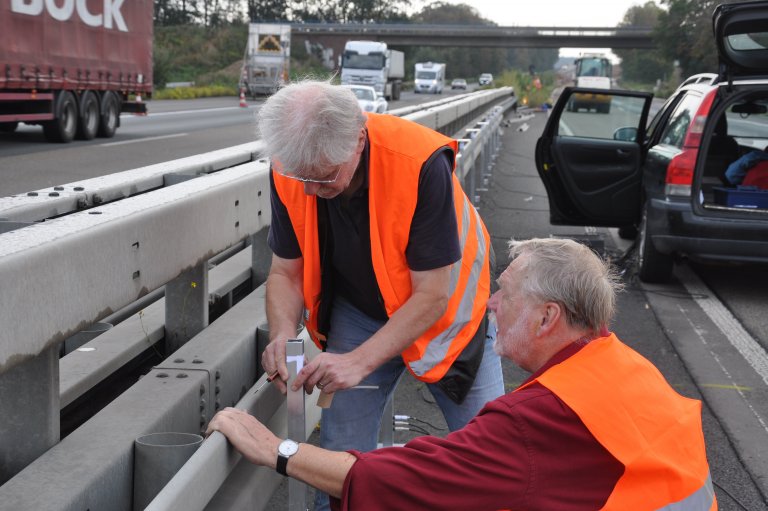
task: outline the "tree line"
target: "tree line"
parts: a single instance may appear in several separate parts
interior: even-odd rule
[[[156,0],[154,4],[155,27],[170,27],[182,25],[195,25],[212,29],[223,26],[242,25],[248,22],[404,23],[496,25],[495,20],[482,18],[474,8],[466,4],[453,4],[443,1],[435,1],[414,12],[412,0],[245,0]],[[712,29],[711,15],[717,4],[734,0],[649,0],[644,4],[634,6],[627,10],[620,26],[631,27],[652,27],[656,49],[618,49],[614,51],[621,60],[623,81],[645,82],[674,80],[676,73],[683,77],[696,73],[717,71],[717,59]],[[522,48],[452,48],[416,47],[404,49],[408,63],[430,60],[447,63],[449,76],[471,78],[482,72],[498,73],[508,68],[550,70],[558,58],[558,51],[554,49]]]
[[[694,74],[706,72],[717,72],[718,68],[717,54],[712,25],[712,15],[717,5],[724,3],[733,3],[738,0],[661,0],[661,7],[652,1],[629,8],[619,26],[634,27],[652,27],[656,49],[650,50],[629,49],[613,51],[622,61],[622,75],[624,80],[642,82],[658,79],[668,82],[676,72],[683,78]]]

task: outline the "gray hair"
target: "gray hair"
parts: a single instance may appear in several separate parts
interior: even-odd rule
[[[510,256],[513,260],[521,255],[526,255],[525,277],[522,286],[524,292],[545,301],[557,302],[564,307],[566,321],[569,326],[589,329],[596,334],[609,324],[615,312],[616,293],[623,288],[620,278],[613,268],[588,247],[571,239],[555,238],[541,238],[522,241],[509,241]]]
[[[279,160],[285,171],[294,174],[311,174],[314,168],[322,166],[336,166],[348,161],[356,149],[359,133],[365,124],[365,118],[354,94],[349,88],[331,85],[330,82],[307,80],[285,86],[267,100],[258,113],[258,123],[261,139],[265,144],[265,154]]]

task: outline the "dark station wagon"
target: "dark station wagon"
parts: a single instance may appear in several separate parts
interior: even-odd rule
[[[719,5],[713,13],[713,25],[720,61],[720,73],[694,76],[678,87],[648,123],[652,94],[628,91],[565,88],[554,108],[536,148],[536,166],[549,196],[551,224],[618,227],[621,237],[637,237],[638,275],[645,282],[663,282],[671,276],[674,257],[680,255],[702,260],[768,263],[768,163],[762,164],[768,148],[768,1]],[[582,92],[609,94],[611,103],[610,115],[566,111],[571,95]],[[756,180],[743,177],[748,169],[751,176],[762,171],[764,175]]]

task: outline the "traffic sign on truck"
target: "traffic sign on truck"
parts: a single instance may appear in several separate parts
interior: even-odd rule
[[[388,100],[399,100],[405,71],[403,52],[389,49],[386,43],[375,41],[347,41],[342,57],[341,84],[346,85],[365,85],[372,86],[378,95],[382,95]]]
[[[0,3],[0,63],[4,64],[0,77],[0,132],[13,132],[22,123],[42,126],[45,137],[52,142],[69,142],[75,137],[86,140],[98,137],[113,137],[120,124],[120,112],[147,113],[146,106],[142,99],[152,97],[152,69],[153,3],[148,0],[104,0],[100,2],[80,0],[12,0]]]
[[[274,93],[288,81],[289,74],[291,25],[287,24],[272,24],[250,23],[248,39],[246,47],[241,77],[240,86],[247,94],[253,97],[260,95],[269,95]]]

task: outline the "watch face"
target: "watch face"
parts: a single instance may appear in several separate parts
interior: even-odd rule
[[[279,454],[285,456],[291,456],[297,452],[299,445],[295,441],[287,439],[280,443],[278,449]]]

